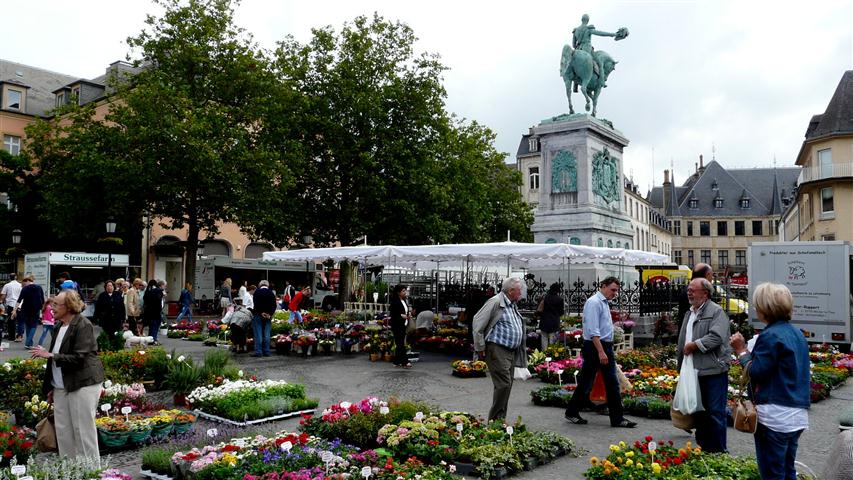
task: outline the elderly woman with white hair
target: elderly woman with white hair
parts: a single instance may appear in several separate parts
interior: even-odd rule
[[[502,419],[506,418],[508,403],[512,387],[514,367],[527,367],[527,358],[525,346],[525,332],[523,320],[516,306],[516,302],[521,298],[523,289],[521,279],[509,276],[503,283],[501,292],[488,300],[475,315],[473,321],[473,334],[475,350],[481,359],[485,359],[494,385],[492,405],[488,415],[488,420]]]
[[[760,321],[766,325],[756,340],[751,353],[747,348],[743,336],[738,332],[731,337],[731,345],[750,380],[751,394],[758,411],[758,426],[754,437],[759,471],[763,480],[779,479],[792,480],[796,478],[795,461],[799,437],[808,426],[808,410],[810,406],[810,364],[807,341],[801,331],[790,323],[793,307],[793,298],[788,288],[782,284],[762,283],[756,288],[752,301]]]

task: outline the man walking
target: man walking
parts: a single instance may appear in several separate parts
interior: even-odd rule
[[[34,283],[34,276],[28,275],[23,278],[22,288],[19,297],[17,306],[12,315],[17,321],[19,331],[23,329],[26,333],[25,340],[25,347],[29,348],[33,346],[34,336],[39,325],[40,321],[40,317],[45,299],[43,290],[39,285]]]
[[[693,355],[693,364],[698,373],[701,400],[704,410],[693,414],[696,431],[696,440],[703,451],[713,453],[726,452],[726,409],[730,355],[730,339],[729,320],[722,308],[711,300],[712,284],[705,278],[696,278],[689,283],[687,292],[691,307],[684,319],[680,332],[677,347],[679,372],[685,355]]]
[[[10,281],[6,283],[0,292],[0,301],[2,303],[8,324],[9,339],[18,342],[22,341],[24,332],[23,329],[18,329],[13,314],[15,310],[22,287],[21,283],[16,280],[16,273],[9,274]]]
[[[583,312],[583,340],[582,351],[583,365],[577,381],[577,386],[565,412],[565,418],[573,424],[583,425],[589,423],[579,415],[580,408],[588,403],[588,399],[596,374],[600,372],[604,380],[611,427],[633,428],[638,424],[624,418],[619,384],[616,370],[617,366],[613,349],[613,326],[609,303],[618,293],[620,286],[618,279],[610,275],[600,283],[600,290],[586,301]]]
[[[271,322],[272,317],[276,309],[276,295],[269,287],[269,282],[266,280],[260,280],[258,289],[254,293],[253,299],[254,307],[254,317],[252,323],[254,334],[254,345],[255,353],[251,356],[258,357],[264,356],[267,357],[271,355],[270,348]]]
[[[504,280],[501,293],[489,299],[475,315],[473,321],[473,336],[475,349],[480,359],[485,359],[494,385],[492,405],[488,415],[488,420],[502,419],[506,418],[508,401],[510,396],[513,382],[514,367],[527,367],[527,360],[523,320],[516,307],[516,303],[521,296],[522,289],[520,278],[511,277]]]

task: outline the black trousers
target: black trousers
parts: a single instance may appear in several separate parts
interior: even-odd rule
[[[592,341],[584,341],[582,348],[583,365],[577,381],[577,387],[565,412],[567,416],[576,416],[581,408],[589,402],[589,395],[597,373],[601,372],[605,385],[610,422],[612,426],[618,425],[624,418],[619,385],[616,370],[616,365],[612,342],[601,342],[604,351],[608,359],[608,365],[601,365],[596,348]]]
[[[409,364],[406,347],[406,329],[404,327],[400,329],[394,329],[393,332],[395,344],[395,354],[393,362],[396,365],[404,365]]]

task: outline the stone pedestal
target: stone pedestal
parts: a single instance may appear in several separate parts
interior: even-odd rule
[[[585,114],[573,114],[546,120],[531,129],[531,134],[538,138],[542,159],[542,171],[539,202],[532,229],[535,243],[570,243],[582,245],[621,248],[632,248],[633,235],[630,219],[624,212],[624,196],[622,152],[630,141],[608,123]]]

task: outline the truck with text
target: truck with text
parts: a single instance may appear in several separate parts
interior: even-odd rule
[[[851,328],[851,275],[853,271],[853,251],[849,242],[837,241],[803,241],[799,242],[754,242],[748,248],[747,259],[749,282],[749,296],[751,300],[756,286],[765,282],[779,283],[787,286],[792,293],[794,305],[791,323],[801,329],[809,342],[832,343],[849,350],[853,332]],[[762,328],[763,324],[758,320],[755,309],[752,305],[749,309],[749,317],[756,329]]]

